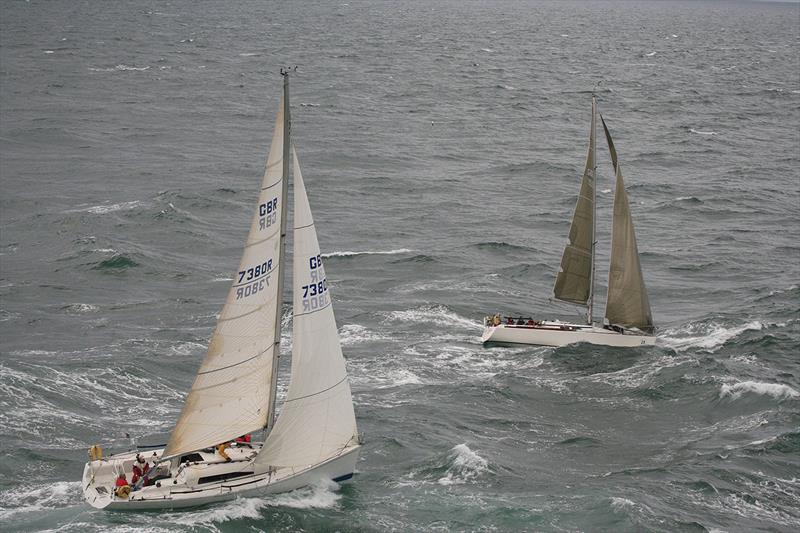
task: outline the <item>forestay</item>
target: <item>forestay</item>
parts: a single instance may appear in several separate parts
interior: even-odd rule
[[[596,125],[596,103],[593,97],[592,104],[591,133],[588,154],[580,191],[574,213],[569,236],[569,242],[564,251],[561,262],[561,268],[557,275],[554,291],[555,298],[565,301],[586,306],[591,294],[594,244],[595,185],[596,159],[595,151],[596,141],[595,135]]]
[[[293,344],[290,385],[281,412],[256,461],[257,465],[264,469],[268,467],[299,467],[317,464],[334,456],[349,444],[355,443],[357,430],[350,390],[316,233],[297,157],[293,150],[294,172],[293,334]]]
[[[645,286],[639,258],[637,243],[629,205],[629,201],[614,145],[609,131],[601,115],[603,126],[616,176],[615,194],[612,227],[612,241],[606,313],[606,319],[612,324],[638,328],[647,333],[653,332],[654,328],[649,300]]]
[[[282,104],[277,117],[270,151],[258,201],[243,254],[207,352],[164,453],[164,458],[214,445],[262,428],[266,425],[269,407],[276,315],[279,310],[277,274],[280,263],[280,225],[282,208],[284,121]]]

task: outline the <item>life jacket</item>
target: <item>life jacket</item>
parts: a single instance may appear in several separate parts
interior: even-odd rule
[[[115,486],[118,487],[128,486],[129,484],[126,478],[118,477],[115,482]]]
[[[250,434],[246,434],[234,439],[239,443],[250,443],[251,441],[251,436]]]
[[[115,495],[122,499],[127,499],[130,495],[131,491],[131,487],[126,483],[125,485],[119,486],[115,489]],[[120,481],[122,480],[117,480]]]

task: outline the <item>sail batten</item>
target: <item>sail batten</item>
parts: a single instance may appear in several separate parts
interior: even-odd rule
[[[294,209],[295,217],[293,263],[293,343],[290,384],[280,413],[259,454],[255,460],[256,467],[265,470],[271,467],[303,467],[320,463],[337,455],[357,438],[357,429],[351,394],[318,241],[297,157],[293,149],[294,181]]]
[[[595,197],[596,143],[595,139],[596,121],[596,106],[593,98],[590,137],[585,168],[569,234],[569,244],[565,247],[554,287],[554,295],[556,299],[580,305],[590,305],[592,288],[594,253]]]
[[[601,116],[602,123],[616,177],[612,230],[611,258],[609,272],[608,292],[605,317],[609,323],[627,327],[635,327],[646,333],[653,333],[654,327],[649,300],[642,273],[634,227],[630,210],[629,201],[613,141],[605,122]]]
[[[284,151],[284,113],[282,104],[275,122],[272,141],[256,209],[253,215],[243,253],[207,351],[164,452],[165,458],[212,446],[260,429],[266,425],[271,399],[276,316],[279,312],[280,302],[277,285],[272,278],[281,261],[280,252],[281,233],[279,229],[285,201],[281,200],[285,184],[281,163]]]

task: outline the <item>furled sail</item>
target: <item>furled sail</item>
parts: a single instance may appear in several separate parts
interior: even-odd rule
[[[270,151],[260,193],[243,254],[207,352],[164,453],[164,458],[211,446],[262,428],[266,425],[269,406],[276,317],[280,309],[280,299],[277,293],[277,275],[280,263],[281,217],[282,210],[284,122],[282,102],[277,117]]]
[[[561,300],[586,306],[591,294],[592,285],[594,242],[596,147],[596,103],[593,97],[590,141],[586,164],[569,234],[569,242],[564,251],[554,289],[554,297]]]
[[[294,156],[294,193],[293,346],[290,385],[279,416],[255,463],[263,469],[270,467],[299,467],[317,464],[334,456],[348,445],[356,442],[357,429],[351,395],[330,297],[314,224],[296,154]]]
[[[650,305],[642,273],[633,223],[630,211],[629,202],[615,148],[609,131],[601,115],[601,119],[616,175],[616,181],[612,228],[612,243],[606,311],[606,319],[612,324],[629,327],[635,327],[647,333],[654,331]]]

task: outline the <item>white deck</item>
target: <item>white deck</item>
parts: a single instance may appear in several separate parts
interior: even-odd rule
[[[584,324],[575,324],[547,321],[543,321],[535,325],[521,325],[501,324],[497,326],[486,326],[482,338],[483,343],[493,342],[525,344],[551,346],[561,346],[583,342],[600,345],[622,347],[630,347],[654,345],[656,337],[629,330],[623,333],[616,331]]]
[[[95,508],[121,510],[168,509],[197,506],[229,500],[242,496],[256,496],[291,491],[314,483],[322,479],[341,481],[348,479],[354,474],[360,446],[356,445],[348,446],[337,455],[319,464],[300,468],[279,468],[269,472],[255,472],[251,459],[260,448],[260,444],[254,444],[252,449],[241,447],[225,450],[233,461],[227,463],[218,455],[208,452],[199,452],[203,457],[203,461],[183,465],[170,473],[171,477],[160,480],[156,484],[133,491],[127,499],[119,498],[114,495],[114,485],[119,467],[124,468],[129,482],[136,452],[127,452],[87,463],[84,470],[82,487],[86,501]],[[230,475],[237,476],[218,481],[201,482],[203,477]],[[152,457],[153,450],[141,453],[147,458]],[[163,450],[154,450],[159,457]]]

